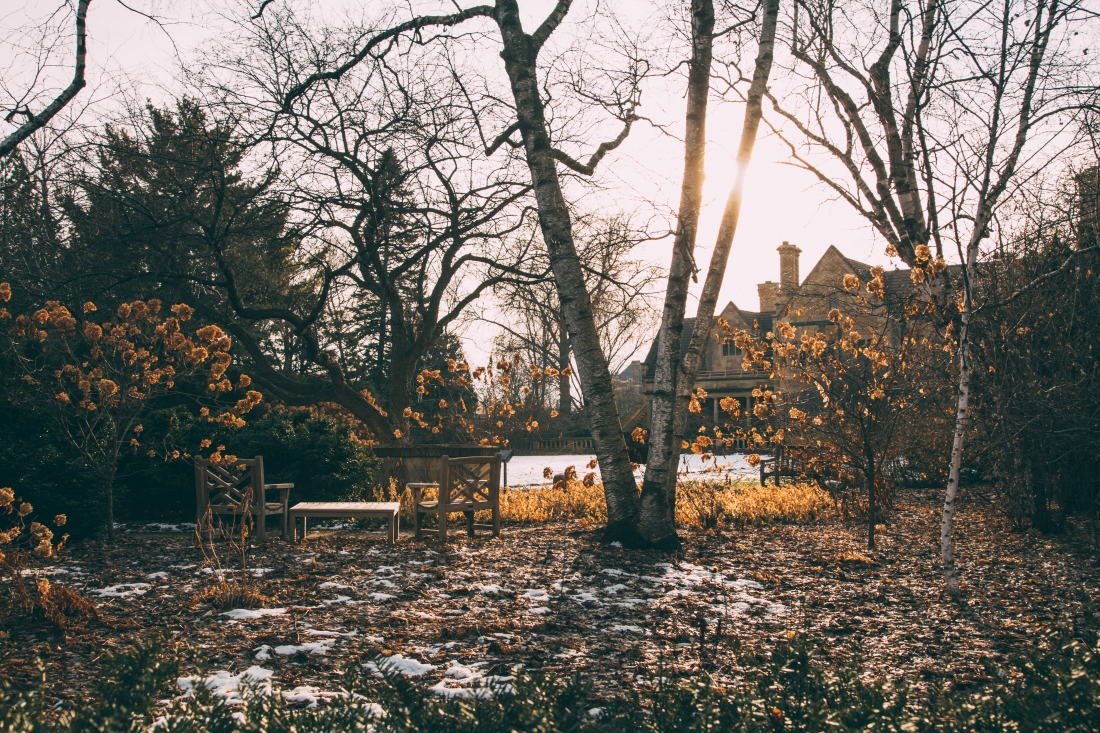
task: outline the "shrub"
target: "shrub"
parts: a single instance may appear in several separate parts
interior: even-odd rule
[[[858,662],[828,662],[824,651],[796,637],[766,654],[740,653],[741,681],[728,689],[711,683],[707,677],[671,681],[657,668],[651,684],[637,688],[625,702],[599,701],[580,677],[560,678],[517,671],[511,680],[465,697],[443,698],[383,667],[382,680],[356,672],[345,675],[345,691],[331,703],[311,709],[289,709],[282,695],[268,684],[248,686],[232,698],[218,699],[201,684],[194,685],[194,696],[158,705],[178,676],[178,664],[166,654],[164,641],[140,642],[124,653],[107,654],[91,699],[60,715],[46,709],[47,696],[8,688],[0,692],[0,729],[8,733],[75,733],[79,731],[134,731],[160,728],[179,732],[294,731],[298,733],[338,733],[367,730],[377,733],[498,733],[526,731],[545,733],[658,733],[879,730],[884,731],[1095,731],[1100,719],[1100,659],[1096,634],[1090,630],[1080,639],[1070,639],[1005,666],[989,665],[990,681],[978,689],[917,691],[904,681],[895,683],[863,677]]]

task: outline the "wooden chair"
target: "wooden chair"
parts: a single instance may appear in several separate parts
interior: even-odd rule
[[[495,537],[500,535],[500,513],[499,502],[502,453],[491,456],[481,456],[450,458],[446,456],[441,457],[437,483],[411,483],[406,485],[412,490],[415,509],[415,535],[418,539],[422,533],[437,536],[441,543],[445,543],[447,535],[447,513],[462,512],[465,516],[468,536],[473,537],[476,530],[490,530]],[[492,514],[492,524],[474,524],[474,513],[479,510],[490,510]],[[422,529],[422,517],[426,514],[435,514],[438,520],[437,530]],[[423,498],[423,491],[430,488],[438,489],[438,498],[434,500]]]
[[[263,458],[258,456],[253,459],[239,459],[231,466],[216,464],[200,457],[195,457],[195,471],[198,523],[200,527],[208,509],[212,515],[244,515],[246,499],[250,494],[248,513],[255,521],[254,534],[260,542],[265,542],[267,534],[267,518],[271,516],[281,517],[280,528],[282,537],[287,538],[289,507],[289,493],[294,485],[289,483],[277,484],[264,484]],[[278,501],[267,501],[268,491],[278,491]]]

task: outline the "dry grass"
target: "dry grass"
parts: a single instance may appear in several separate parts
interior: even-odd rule
[[[677,522],[685,526],[708,529],[723,523],[747,524],[802,523],[817,521],[833,512],[835,504],[828,494],[815,486],[807,484],[762,487],[751,484],[727,484],[716,482],[683,482],[678,485]],[[606,521],[606,508],[602,485],[584,486],[581,482],[573,481],[565,488],[546,487],[502,492],[501,501],[502,519],[507,522],[526,524],[563,519],[580,519],[596,523]]]
[[[251,495],[250,488],[245,495],[243,516],[239,523],[235,516],[230,522],[223,522],[219,516],[216,524],[209,508],[195,529],[194,542],[201,549],[206,569],[210,571],[211,584],[201,590],[191,600],[191,605],[208,604],[219,610],[263,607],[272,600],[262,593],[255,576],[248,570],[248,538],[253,527],[248,512]],[[234,558],[237,568],[230,569],[229,558]]]
[[[754,483],[730,484],[714,481],[689,481],[678,484],[677,522],[688,527],[711,529],[723,524],[765,524],[814,522],[835,512],[836,504],[828,493],[811,484],[796,484],[762,487]],[[594,523],[604,523],[607,518],[603,484],[587,486],[582,481],[572,480],[564,483],[524,489],[506,488],[501,490],[501,518],[504,523],[526,525],[568,519]],[[392,482],[388,488],[375,487],[370,498],[375,501],[401,501],[401,524],[411,524],[414,518],[411,491],[400,492]],[[477,522],[489,522],[489,512],[477,512]]]
[[[868,566],[874,564],[873,560],[863,553],[852,551],[845,551],[838,554],[836,560],[840,563],[864,565]]]
[[[206,603],[218,610],[226,610],[240,608],[263,608],[271,599],[253,588],[234,579],[226,581],[219,581],[197,593],[191,601],[192,605]]]
[[[724,484],[716,482],[680,482],[678,487],[677,520],[680,524],[705,529],[712,528],[723,522],[743,525],[752,524],[805,523],[813,522],[830,515],[835,509],[835,503],[828,493],[813,485],[804,483],[762,487],[756,484]]]
[[[580,519],[595,523],[605,522],[607,517],[603,486],[599,483],[587,487],[580,481],[569,481],[559,485],[527,489],[504,489],[501,494],[501,521],[523,524],[538,523],[563,519]]]

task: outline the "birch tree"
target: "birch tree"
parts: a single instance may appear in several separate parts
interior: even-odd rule
[[[887,243],[886,252],[911,266],[913,280],[945,315],[958,320],[958,399],[941,534],[945,586],[951,596],[960,593],[952,546],[952,530],[969,409],[971,370],[971,319],[975,309],[973,288],[984,243],[1022,182],[1060,159],[1070,149],[1082,109],[1096,101],[1096,87],[1086,77],[1092,62],[1076,32],[1096,19],[1083,2],[1052,0],[1002,0],[996,3],[893,0],[884,15],[874,3],[838,3],[831,0],[798,0],[791,17],[789,45],[793,61],[790,69],[802,86],[783,100],[769,94],[779,121],[774,129],[790,146],[791,160],[862,215]],[[963,267],[958,296],[951,300],[945,259],[956,259]]]
[[[762,116],[762,101],[771,71],[780,0],[765,0],[761,7],[759,44],[752,81],[745,99],[746,112],[737,157],[737,175],[727,198],[717,238],[699,302],[690,345],[681,361],[680,352],[689,281],[694,274],[694,249],[702,192],[707,97],[709,96],[714,34],[714,10],[712,0],[694,0],[692,18],[693,54],[689,73],[684,175],[679,216],[661,326],[659,331],[646,472],[642,490],[639,532],[646,542],[655,546],[676,547],[680,543],[675,530],[676,469],[692,393],[726,269],[738,223],[746,178]]]

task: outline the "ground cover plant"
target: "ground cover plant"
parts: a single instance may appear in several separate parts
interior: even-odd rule
[[[317,529],[303,545],[272,541],[249,550],[247,569],[266,601],[230,609],[210,601],[220,576],[186,532],[121,532],[115,545],[85,542],[33,567],[32,574],[89,601],[97,615],[62,626],[38,616],[6,613],[0,622],[0,663],[11,712],[7,726],[118,727],[105,716],[126,701],[107,704],[103,685],[134,691],[156,680],[134,683],[104,656],[149,641],[151,628],[166,635],[160,652],[147,651],[138,666],[162,665],[156,701],[180,699],[188,685],[195,697],[172,729],[349,729],[358,722],[406,730],[703,730],[708,716],[720,730],[821,729],[828,714],[848,727],[912,725],[905,729],[1072,729],[1073,721],[1033,723],[1054,715],[1080,714],[1078,729],[1089,730],[1097,676],[1088,627],[1100,583],[1092,527],[1070,518],[1064,536],[1010,532],[1011,523],[976,496],[964,503],[961,548],[968,568],[967,603],[946,600],[939,582],[934,532],[939,514],[934,490],[900,492],[873,551],[866,551],[863,523],[836,512],[799,520],[723,521],[684,530],[691,543],[679,555],[633,551],[600,543],[591,528],[575,519],[506,524],[501,539],[454,537],[446,548],[406,536],[394,547],[354,527]],[[243,707],[224,706],[227,697],[247,698],[248,681],[278,692]],[[476,702],[482,685],[513,685],[517,694]],[[385,684],[373,676],[380,659],[394,666]],[[44,717],[32,711],[39,699],[57,708]],[[158,703],[142,725],[173,710]],[[380,705],[391,717],[377,720],[367,703]]]
[[[1100,704],[1100,650],[1092,611],[1078,638],[1058,636],[1052,649],[1012,660],[1008,665],[987,664],[988,680],[977,688],[925,688],[861,676],[857,663],[829,664],[824,650],[792,634],[767,654],[740,653],[738,659],[742,679],[731,687],[715,685],[707,673],[685,681],[664,679],[660,668],[629,697],[592,708],[591,690],[580,675],[564,676],[524,672],[520,667],[449,695],[434,694],[439,690],[405,679],[406,666],[380,656],[366,666],[374,675],[353,667],[344,676],[344,685],[324,707],[316,704],[323,696],[314,688],[279,689],[270,683],[271,672],[255,666],[235,676],[219,673],[208,678],[179,676],[180,668],[163,638],[136,642],[125,651],[106,654],[102,676],[88,701],[58,716],[43,705],[45,695],[4,690],[0,693],[0,724],[5,732],[128,730],[150,726],[171,731],[248,731],[255,730],[338,731],[546,731],[696,731],[847,730],[1096,731]],[[301,702],[311,703],[307,709],[292,707]]]

